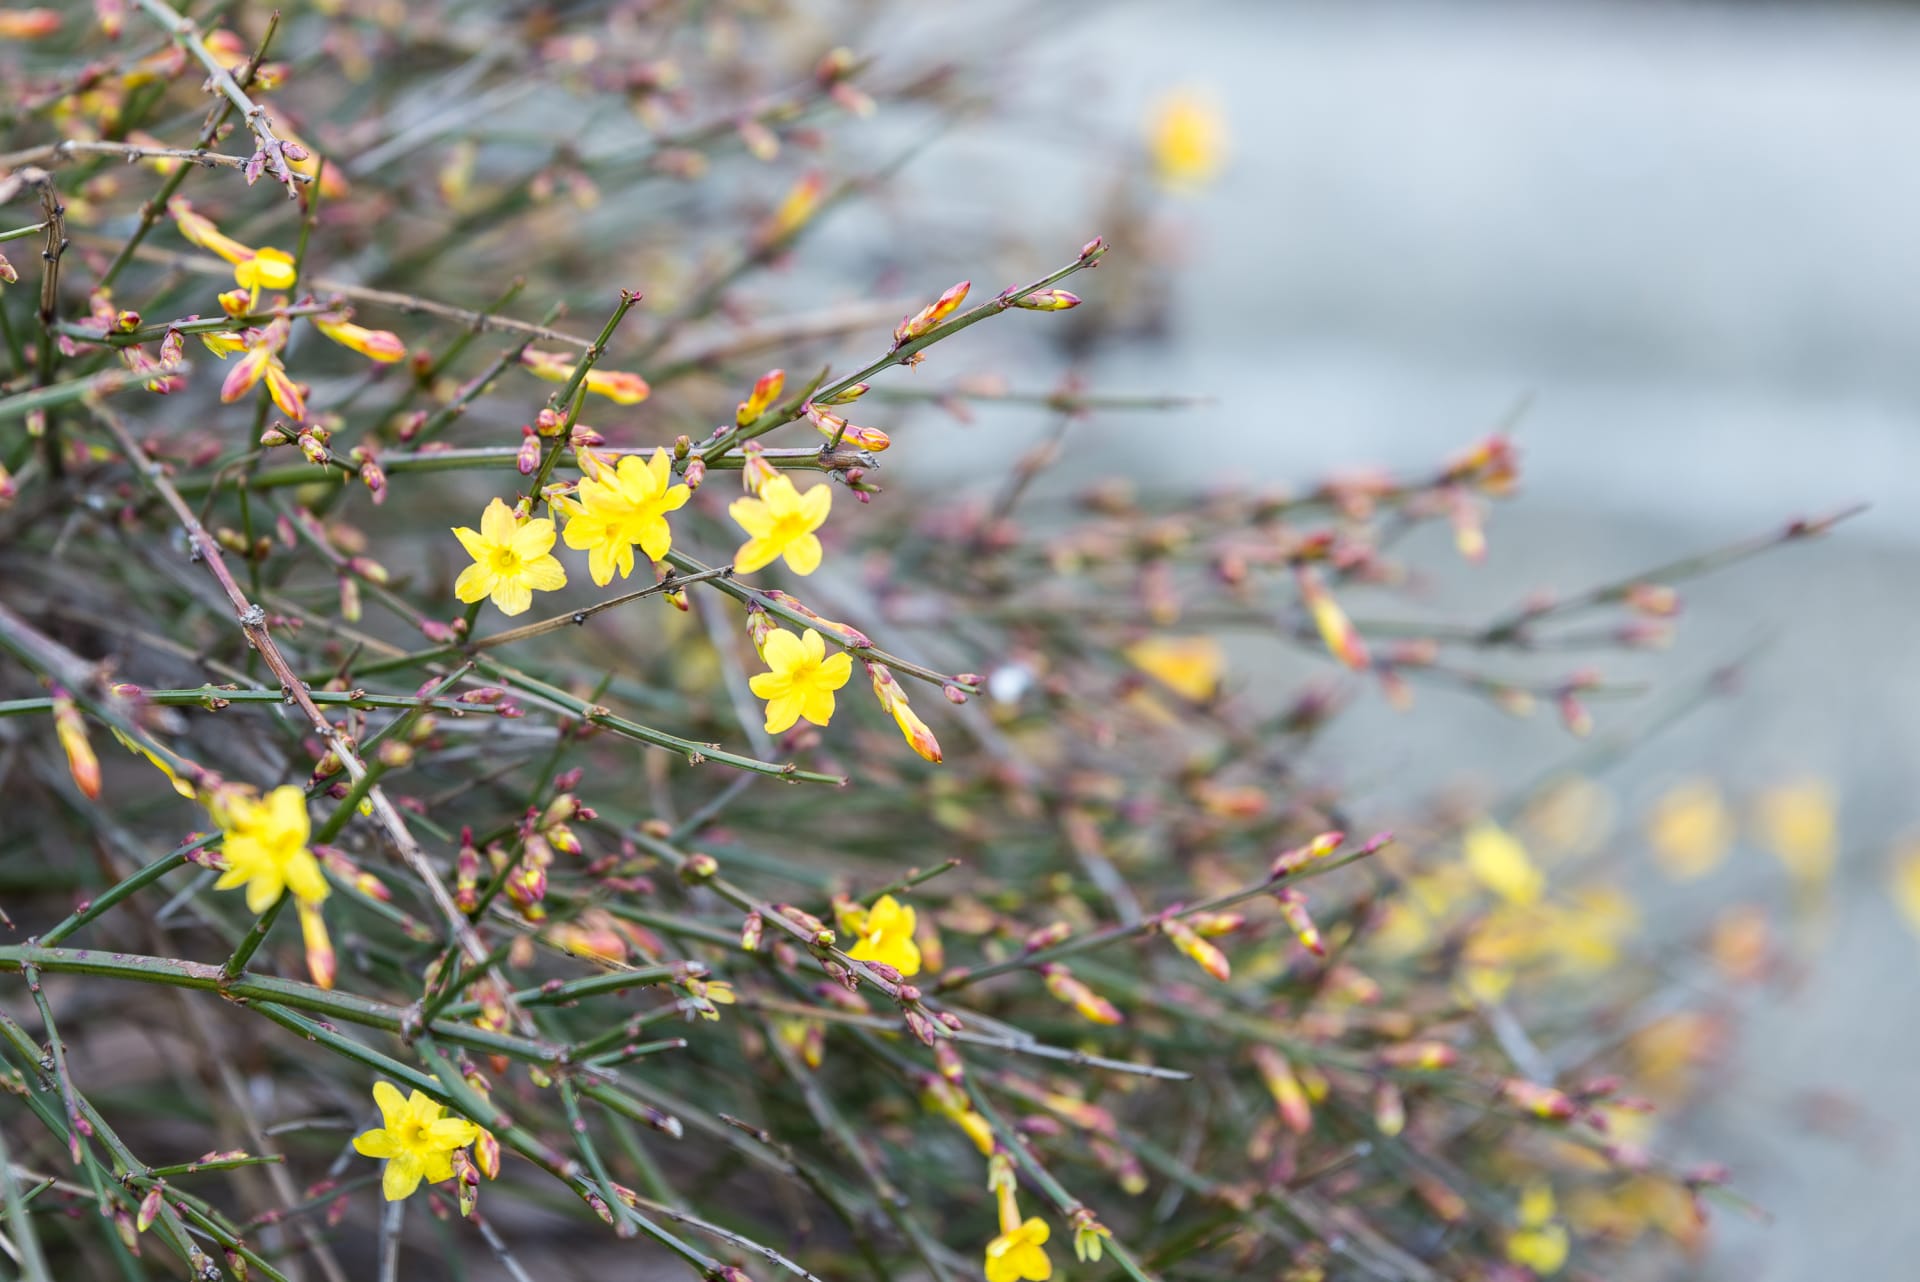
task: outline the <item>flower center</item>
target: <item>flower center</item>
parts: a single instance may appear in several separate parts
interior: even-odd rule
[[[497,546],[489,552],[490,568],[495,574],[505,576],[517,574],[522,570],[522,557],[510,546]]]
[[[811,528],[805,515],[797,512],[780,515],[774,519],[769,541],[781,544],[786,544],[810,532]]]

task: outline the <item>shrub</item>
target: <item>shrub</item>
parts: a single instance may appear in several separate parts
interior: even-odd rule
[[[1544,703],[1585,736],[1604,675],[1502,665],[1532,652],[1655,645],[1705,556],[1465,625],[1354,623],[1348,608],[1405,586],[1400,537],[1440,522],[1470,558],[1519,461],[1500,433],[1415,476],[1351,473],[1286,495],[1236,491],[1184,499],[1098,482],[1064,503],[1032,490],[1048,469],[1101,465],[1076,420],[1169,401],[936,379],[977,323],[1039,336],[1099,307],[1105,240],[1065,247],[1002,289],[948,285],[906,241],[849,270],[822,252],[799,303],[774,288],[821,224],[876,197],[900,162],[862,118],[941,119],[969,105],[954,68],[884,76],[777,5],[632,3],[609,10],[337,3],[275,16],[101,1],[94,11],[0,11],[11,154],[0,157],[6,290],[0,297],[0,626],[6,879],[19,896],[0,1051],[9,1066],[5,1233],[26,1276],[452,1276],[456,1258],[525,1278],[558,1240],[585,1272],[675,1256],[703,1277],[1087,1277],[1488,1278],[1618,1270],[1693,1239],[1721,1174],[1664,1157],[1631,1069],[1702,1055],[1709,1023],[1631,1020],[1657,973],[1624,946],[1630,907],[1600,885],[1548,878],[1530,832],[1578,831],[1578,782],[1528,786],[1490,809],[1449,798],[1389,818],[1348,802],[1317,745],[1349,696],[1407,703],[1421,682],[1467,691],[1518,714]],[[980,497],[880,484],[888,432],[926,404],[1032,404],[1053,430]],[[1223,144],[1203,99],[1175,98],[1153,123],[1150,157],[1170,183],[1206,182]],[[1666,831],[1690,849],[1712,819],[1682,798]],[[1027,257],[966,232],[941,257]],[[1825,529],[1805,521],[1731,551],[1744,554]],[[1279,689],[1305,655],[1339,677]],[[424,1201],[437,1237],[402,1219]]]

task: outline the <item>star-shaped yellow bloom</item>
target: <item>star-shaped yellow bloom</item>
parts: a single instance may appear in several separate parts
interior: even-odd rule
[[[1016,1227],[1010,1228],[992,1240],[986,1248],[985,1271],[987,1282],[1044,1282],[1052,1276],[1051,1262],[1043,1248],[1050,1235],[1049,1226],[1039,1217],[1030,1217]]]
[[[761,487],[758,497],[737,499],[729,507],[729,514],[750,536],[733,558],[735,571],[750,574],[783,557],[794,573],[808,576],[821,564],[823,549],[814,532],[826,521],[832,502],[831,486],[822,482],[801,494],[788,476],[778,473]]]
[[[684,506],[691,494],[685,484],[670,484],[672,473],[667,451],[657,448],[649,461],[632,454],[621,458],[617,466],[581,480],[575,500],[562,500],[561,507],[569,515],[563,538],[569,548],[588,551],[590,574],[596,585],[607,586],[616,570],[624,580],[634,566],[633,546],[637,543],[651,560],[660,561],[671,548],[671,533],[665,514]]]
[[[259,800],[236,792],[220,797],[213,805],[213,816],[225,834],[223,852],[227,868],[214,887],[223,890],[245,886],[247,908],[255,914],[264,913],[289,889],[305,904],[318,904],[330,892],[316,858],[308,847],[310,824],[305,794],[301,788],[286,784]]]
[[[452,1152],[470,1144],[481,1134],[479,1127],[465,1120],[442,1117],[444,1107],[417,1090],[404,1100],[395,1086],[382,1080],[373,1086],[373,1096],[382,1113],[383,1126],[361,1133],[352,1144],[361,1155],[386,1160],[381,1187],[387,1201],[400,1201],[414,1192],[423,1179],[436,1184],[453,1177]]]
[[[915,909],[901,904],[890,894],[881,897],[865,915],[865,921],[859,928],[859,940],[847,953],[852,959],[879,962],[892,967],[905,976],[916,975],[921,969],[921,953],[913,938],[917,922]]]
[[[818,726],[827,726],[835,710],[834,693],[848,682],[852,665],[850,657],[842,651],[826,656],[824,638],[810,627],[801,638],[784,629],[774,629],[767,637],[762,651],[771,671],[755,675],[749,683],[754,696],[767,700],[766,731],[772,735],[789,730],[801,717]]]
[[[462,571],[454,586],[457,599],[468,604],[490,597],[501,611],[511,617],[529,609],[533,591],[555,591],[567,583],[564,568],[549,552],[556,538],[554,523],[546,518],[517,523],[509,506],[496,497],[484,512],[479,533],[468,527],[455,527],[453,532],[476,563]]]

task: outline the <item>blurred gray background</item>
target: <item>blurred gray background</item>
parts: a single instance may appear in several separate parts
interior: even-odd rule
[[[1690,588],[1678,646],[1651,664],[1613,664],[1673,692],[1750,653],[1742,691],[1661,734],[1604,776],[1629,821],[1678,776],[1707,773],[1739,796],[1806,775],[1838,788],[1843,852],[1829,910],[1797,983],[1747,997],[1734,1051],[1693,1125],[1662,1145],[1731,1164],[1738,1188],[1777,1217],[1770,1227],[1723,1212],[1695,1276],[1746,1280],[1910,1277],[1920,1245],[1920,1134],[1909,1103],[1920,1057],[1920,948],[1887,899],[1888,851],[1920,824],[1920,598],[1920,165],[1920,10],[1904,6],[1197,1],[1061,7],[1005,98],[1026,108],[961,132],[907,173],[960,226],[1025,208],[1027,241],[1066,251],[1102,227],[1089,221],[1156,96],[1184,84],[1215,94],[1232,130],[1227,171],[1200,193],[1147,198],[1134,230],[1171,269],[1083,278],[1088,299],[1149,313],[1153,331],[1105,348],[1083,372],[1096,391],[1208,393],[1215,403],[1180,414],[1103,415],[1071,429],[1083,454],[1062,487],[1112,469],[1157,483],[1310,482],[1326,469],[1368,462],[1422,470],[1491,427],[1523,399],[1524,491],[1496,512],[1487,564],[1461,568],[1439,538],[1424,548],[1463,617],[1489,613],[1542,584],[1573,589],[1859,500],[1873,509],[1823,542],[1785,549]],[[1549,715],[1516,724],[1480,703],[1428,692],[1412,715],[1387,714],[1370,692],[1330,753],[1385,805],[1434,784],[1514,782],[1575,751]],[[1694,985],[1685,942],[1724,904],[1788,901],[1779,865],[1747,846],[1702,885],[1664,892],[1630,826],[1611,858],[1652,902],[1643,939],[1677,955],[1674,984]],[[968,426],[921,416],[897,465],[918,481],[963,478],[980,450],[1017,450],[1047,426],[1043,415],[1004,410]],[[944,357],[928,379],[993,368],[1044,388],[1059,362],[1035,324]],[[924,39],[991,45],[998,9],[966,7],[920,18]],[[1649,719],[1659,696],[1596,708],[1603,735]],[[1009,254],[1006,280],[1064,257]],[[1294,684],[1304,671],[1239,675]]]

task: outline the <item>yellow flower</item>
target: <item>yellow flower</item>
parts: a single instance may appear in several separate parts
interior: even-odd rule
[[[765,482],[757,497],[737,499],[729,507],[729,514],[750,536],[734,556],[734,569],[739,573],[751,573],[783,557],[791,570],[800,575],[809,575],[820,566],[823,554],[821,544],[813,532],[825,522],[833,499],[829,483],[816,484],[802,495],[788,476],[780,474]]]
[[[1662,870],[1675,880],[1693,880],[1708,873],[1722,861],[1734,838],[1734,824],[1718,788],[1708,779],[1685,780],[1665,793],[1655,804],[1647,820],[1647,835]]]
[[[458,599],[469,604],[490,597],[503,614],[518,615],[530,608],[533,591],[554,591],[566,585],[565,570],[549,552],[555,540],[554,522],[539,518],[517,525],[510,507],[496,497],[483,513],[480,532],[467,527],[454,527],[453,532],[476,563],[461,572],[454,589]]]
[[[834,692],[846,684],[851,674],[851,658],[842,651],[826,656],[824,638],[810,627],[801,638],[784,629],[775,629],[767,637],[762,651],[771,671],[753,676],[749,684],[754,695],[767,700],[766,731],[772,735],[789,730],[801,717],[818,726],[828,725],[835,708]]]
[[[415,1089],[404,1101],[396,1087],[382,1080],[373,1086],[373,1096],[382,1113],[383,1126],[361,1133],[352,1144],[361,1155],[386,1160],[381,1187],[387,1201],[400,1201],[414,1192],[423,1178],[432,1184],[453,1178],[452,1153],[472,1143],[481,1134],[479,1127],[465,1120],[442,1117],[443,1107]]]
[[[1544,889],[1545,877],[1531,861],[1525,849],[1516,839],[1492,822],[1484,820],[1475,824],[1466,835],[1463,847],[1468,868],[1481,883],[1512,904],[1536,903]]]
[[[1518,1208],[1519,1227],[1508,1235],[1506,1249],[1508,1259],[1543,1277],[1556,1273],[1565,1265],[1570,1245],[1567,1228],[1553,1219],[1555,1205],[1551,1188],[1543,1182],[1534,1182],[1523,1191]]]
[[[1162,97],[1150,111],[1146,128],[1148,150],[1158,179],[1168,188],[1193,189],[1213,179],[1223,166],[1227,144],[1225,119],[1214,101],[1194,90],[1180,90]]]
[[[296,282],[292,256],[270,246],[255,250],[221,233],[211,220],[195,212],[186,199],[175,197],[168,206],[182,235],[192,244],[211,251],[234,265],[236,283],[256,294],[262,289],[288,289]]]
[[[257,801],[236,791],[217,798],[212,807],[213,816],[225,834],[223,849],[227,868],[214,887],[223,890],[245,885],[247,908],[255,914],[266,912],[289,889],[304,903],[315,904],[326,898],[330,890],[309,845],[310,823],[304,790],[294,785],[285,785]]]
[[[1209,637],[1149,637],[1133,644],[1123,652],[1128,661],[1184,698],[1197,702],[1206,702],[1216,693],[1225,665],[1225,656],[1218,642]]]
[[[1038,1217],[1031,1217],[1021,1222],[1007,1213],[1012,1204],[1011,1189],[1002,1194],[1002,1232],[987,1245],[985,1260],[986,1282],[1045,1282],[1052,1274],[1051,1262],[1043,1248],[1050,1235],[1049,1225]]]
[[[616,569],[623,580],[631,573],[634,564],[633,545],[638,544],[651,560],[660,561],[671,547],[671,532],[664,514],[684,506],[691,494],[686,484],[670,485],[670,461],[665,449],[656,449],[650,461],[631,454],[620,459],[616,469],[602,468],[598,476],[590,476],[580,481],[576,500],[563,500],[561,507],[569,515],[563,539],[569,548],[588,551],[590,575],[597,586],[609,584]]]
[[[916,975],[921,969],[921,953],[914,939],[916,924],[916,909],[901,904],[890,894],[881,897],[865,915],[857,942],[847,953],[855,960],[879,962],[892,967],[905,976]]]

